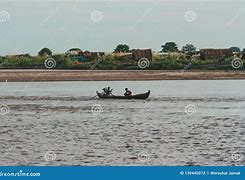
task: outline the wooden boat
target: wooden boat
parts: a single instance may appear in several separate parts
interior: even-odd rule
[[[146,99],[148,98],[150,94],[150,90],[147,92],[142,94],[138,94],[129,96],[123,96],[109,95],[109,96],[103,93],[99,93],[98,91],[96,92],[98,97],[100,98],[109,99]]]

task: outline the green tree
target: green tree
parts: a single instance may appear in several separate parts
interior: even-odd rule
[[[164,43],[166,44],[161,46],[162,48],[162,52],[178,52],[178,48],[176,43],[172,42],[166,42],[168,43]]]
[[[52,55],[52,51],[51,50],[47,48],[44,48],[42,49],[38,52],[39,57],[40,56],[48,56]]]
[[[230,50],[232,50],[233,54],[235,52],[236,53],[240,53],[241,51],[239,47],[231,47]]]
[[[119,44],[114,51],[114,52],[118,53],[119,52],[129,52],[129,48],[130,49],[128,45],[124,44]]]
[[[192,44],[186,44],[186,45],[182,47],[182,52],[183,52],[190,55],[194,54],[196,51],[196,47]]]

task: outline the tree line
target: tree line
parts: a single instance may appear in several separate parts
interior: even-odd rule
[[[185,53],[191,55],[195,54],[197,52],[197,48],[192,44],[187,44],[180,49],[178,47],[176,43],[174,42],[166,42],[165,44],[160,47],[162,48],[160,52],[167,53],[175,53],[180,52]],[[130,52],[130,47],[126,44],[120,44],[115,48],[114,52]],[[241,51],[242,50],[238,47],[230,47],[229,49],[233,50],[232,51],[232,52],[241,53],[245,54],[245,48]]]
[[[177,53],[181,52],[186,54],[191,55],[195,54],[197,52],[197,48],[192,44],[187,44],[180,49],[178,47],[176,43],[174,42],[166,42],[165,44],[161,46],[162,50],[161,48],[160,52],[167,53]],[[117,45],[113,52],[116,53],[124,53],[131,52],[129,45],[125,44],[121,44]],[[38,53],[38,56],[51,56],[53,53],[49,48],[45,47],[46,48],[42,48]],[[245,47],[242,51],[239,47],[232,47],[228,49],[230,49],[234,52],[238,53],[242,53],[245,54]]]

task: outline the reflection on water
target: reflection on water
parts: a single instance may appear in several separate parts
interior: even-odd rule
[[[245,124],[244,119],[245,101],[245,92],[237,87],[237,82],[244,89],[245,81],[216,81],[169,81],[153,81],[151,82],[71,82],[49,83],[2,83],[0,91],[0,105],[8,105],[9,113],[1,116],[0,133],[0,156],[1,154],[0,165],[239,165],[244,164],[244,160],[234,161],[232,154],[239,151],[243,154],[245,143]],[[152,93],[149,100],[101,100],[93,97],[95,91],[109,84],[115,89],[128,87],[137,92],[142,92],[152,89]],[[57,158],[53,161],[46,161],[44,157],[46,152],[54,152]],[[188,105],[195,107],[195,111],[191,115],[185,110]],[[92,112],[94,105],[99,105],[101,109],[96,113]],[[122,93],[118,89],[117,94]]]

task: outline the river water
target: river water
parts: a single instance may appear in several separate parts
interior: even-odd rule
[[[103,82],[50,82],[0,83],[0,104],[1,108],[0,115],[0,165],[80,165],[84,166],[95,165],[144,165],[244,165],[245,133],[245,81],[181,81]],[[123,94],[125,86],[129,88],[135,93],[141,93],[151,89],[150,99],[144,100],[101,100],[94,97],[96,91],[106,86],[114,88],[114,94]]]

